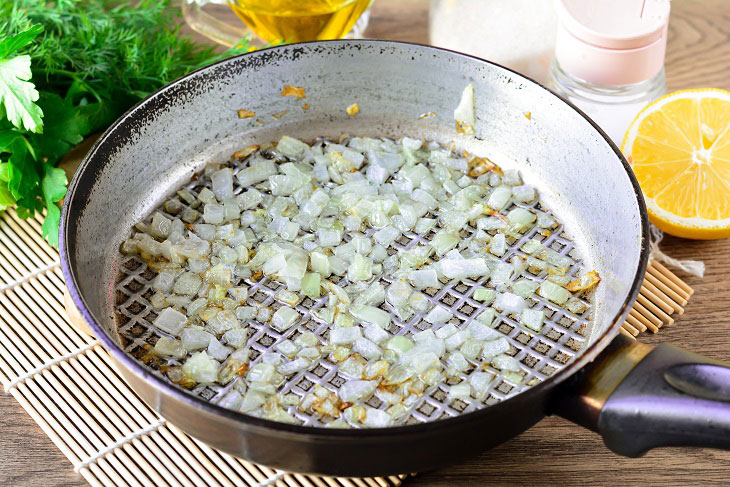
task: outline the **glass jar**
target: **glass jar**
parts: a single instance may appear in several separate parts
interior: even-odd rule
[[[664,94],[666,90],[664,63],[669,12],[669,0],[616,0],[609,2],[602,0],[559,0],[557,4],[558,20],[555,57],[550,67],[550,86],[560,95],[581,109],[599,125],[617,145],[621,144],[627,128],[641,109]]]
[[[619,85],[602,85],[583,80],[571,75],[563,70],[555,58],[550,67],[551,88],[558,94],[578,107],[597,123],[619,147],[627,128],[642,108],[666,93],[665,73],[663,68],[655,75],[648,79],[634,83]]]

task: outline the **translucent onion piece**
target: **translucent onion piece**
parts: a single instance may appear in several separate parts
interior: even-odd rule
[[[351,314],[358,322],[374,324],[381,328],[381,329],[386,328],[390,325],[391,319],[389,313],[379,308],[372,306],[353,306],[350,310]]]
[[[347,327],[343,328],[338,328],[330,330],[329,342],[337,345],[352,344],[358,339],[362,337],[362,330],[358,327]]]
[[[183,366],[183,371],[186,376],[197,383],[212,383],[217,380],[218,372],[220,365],[217,361],[210,357],[208,355],[205,351],[201,351],[194,354],[186,360]]]
[[[541,332],[544,318],[544,312],[531,309],[526,309],[522,311],[520,318],[520,323],[525,326],[537,332]]]
[[[423,318],[429,323],[434,324],[444,323],[453,317],[453,314],[445,308],[441,306],[437,305]]]
[[[496,340],[485,342],[483,346],[482,353],[484,359],[488,361],[493,357],[497,355],[505,353],[509,351],[511,347],[507,339],[503,337],[496,339]]]
[[[352,380],[343,384],[338,391],[339,396],[342,401],[354,403],[363,401],[371,396],[374,392],[378,384],[378,381],[356,380]]]
[[[175,339],[171,339],[167,337],[160,337],[154,347],[154,352],[160,356],[181,359],[187,356],[188,350],[184,348],[180,340]]]
[[[524,298],[512,293],[505,292],[497,296],[494,305],[495,308],[506,313],[513,314],[519,314],[527,305]]]
[[[571,293],[567,290],[550,281],[545,280],[541,283],[538,289],[538,294],[543,297],[559,305],[564,305],[571,296]]]
[[[215,338],[213,335],[201,328],[195,327],[190,327],[184,329],[181,333],[181,341],[183,347],[190,351],[200,350],[204,348],[207,348],[211,340]]]
[[[186,315],[172,308],[163,309],[153,322],[154,326],[162,331],[175,336],[179,335],[185,326],[187,319]]]
[[[454,112],[454,118],[458,127],[463,127],[459,132],[469,135],[473,134],[473,127],[476,121],[475,114],[475,103],[474,88],[473,84],[469,84],[463,91],[460,101]],[[465,128],[467,127],[471,128],[470,132]]]
[[[278,309],[274,314],[271,321],[271,326],[279,331],[284,331],[290,328],[298,319],[300,315],[297,311],[289,307],[285,306]]]

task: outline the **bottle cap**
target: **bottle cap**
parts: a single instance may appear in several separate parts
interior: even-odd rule
[[[652,78],[663,68],[665,55],[670,4],[669,0],[557,0],[557,8],[559,21],[556,42],[556,58],[561,68],[574,77],[599,85],[623,85],[637,83]]]

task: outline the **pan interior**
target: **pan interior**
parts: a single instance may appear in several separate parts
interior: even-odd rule
[[[272,141],[287,133],[308,141],[322,135],[336,138],[343,134],[399,137],[405,135],[455,144],[475,154],[488,157],[504,168],[519,168],[526,183],[536,186],[544,203],[564,225],[544,242],[552,249],[582,257],[585,269],[596,269],[603,278],[588,314],[580,317],[545,303],[547,322],[541,334],[531,335],[504,316],[496,327],[508,337],[525,373],[524,385],[496,379],[487,404],[508,398],[556,374],[603,334],[614,332],[616,316],[622,309],[640,263],[641,225],[638,201],[630,179],[614,149],[586,119],[549,92],[511,72],[479,60],[417,46],[371,42],[334,42],[266,51],[220,64],[175,84],[138,107],[101,140],[77,174],[64,212],[67,253],[74,283],[100,330],[129,352],[154,338],[146,325],[152,316],[145,297],[152,275],[135,258],[123,258],[117,250],[134,223],[143,219],[207,161],[226,161],[233,151],[251,144]],[[456,135],[451,114],[465,84],[475,84],[477,100],[476,139]],[[444,396],[444,388],[435,388],[412,414],[414,422],[454,415],[475,408],[475,404],[450,404]],[[469,285],[446,286],[431,298],[453,309],[456,315],[468,319],[481,311],[469,298]],[[290,387],[306,391],[314,382],[336,387],[336,369],[314,370],[292,379]],[[278,336],[262,325],[249,341],[253,349],[262,352],[274,344]],[[249,292],[253,299],[271,302],[277,289],[263,280]],[[304,102],[279,96],[284,84],[302,85],[308,92]],[[235,117],[239,107],[254,111],[263,124]],[[357,117],[349,117],[344,109],[356,100],[363,110]],[[203,399],[212,399],[217,391],[206,387],[192,391]],[[404,248],[419,240],[414,235],[394,244]],[[304,319],[299,327],[318,330],[315,320]],[[436,117],[420,118],[426,112],[436,112]],[[288,111],[280,120],[270,116]]]
[[[508,354],[520,362],[521,371],[500,370],[490,365],[488,360],[477,358],[467,370],[449,376],[446,382],[428,388],[417,403],[409,406],[407,414],[398,420],[409,424],[453,416],[499,402],[543,381],[565,366],[586,343],[592,328],[590,302],[582,299],[586,310],[577,314],[536,295],[527,302],[532,309],[545,312],[546,322],[539,334],[523,326],[504,312],[494,322],[495,328],[505,336],[511,345]],[[179,360],[157,360],[147,352],[163,334],[151,324],[158,313],[150,303],[153,293],[151,282],[157,274],[138,256],[121,257],[120,275],[116,290],[117,327],[126,352],[140,359],[154,370],[161,364],[168,366],[181,365]],[[307,298],[295,306],[301,315],[295,327],[282,332],[255,319],[245,321],[249,331],[248,347],[251,367],[258,363],[266,352],[277,353],[276,347],[284,340],[294,341],[301,333],[312,332],[326,344],[331,326],[312,313],[326,305],[327,296],[316,300]],[[440,289],[428,288],[423,291],[433,305],[445,307],[455,316],[448,321],[458,328],[464,328],[489,306],[473,297],[474,289],[491,286],[489,276],[474,280],[468,279],[449,281]],[[514,256],[529,257],[520,248],[531,239],[541,240],[544,246],[564,255],[569,255],[577,262],[568,269],[567,277],[575,278],[589,270],[582,267],[581,257],[564,225],[547,232],[535,226],[509,245],[509,249],[499,260],[509,263]],[[289,377],[280,390],[281,394],[295,393],[301,400],[318,384],[334,392],[347,381],[357,379],[340,370],[339,363],[323,357],[313,367]],[[265,277],[261,280],[246,279],[235,285],[247,287],[250,295],[242,305],[267,308],[273,313],[283,305],[274,296],[287,287],[276,280]],[[391,324],[386,330],[393,335],[411,336],[428,328],[437,329],[446,324],[432,325],[423,319],[426,313],[418,313],[402,321],[390,303],[385,302],[380,307],[391,315]],[[486,394],[462,399],[449,398],[449,387],[464,381],[469,382],[470,373],[487,371],[495,375]],[[421,245],[427,245],[441,227],[441,223],[424,235],[407,232],[386,249],[390,255]],[[218,404],[233,386],[233,382],[226,385],[198,385],[191,393]],[[290,405],[287,411],[305,425],[320,426],[332,420],[329,416],[323,417]],[[211,188],[209,179],[201,176],[184,186],[196,197],[204,187]],[[520,276],[514,276],[512,280],[525,277],[538,283],[549,276],[547,271],[535,272],[525,269]],[[513,202],[503,210],[505,214],[514,208],[542,208],[536,201],[528,204]],[[390,405],[373,396],[365,404],[386,411]],[[334,275],[327,279],[343,288],[349,284],[347,278]],[[391,277],[382,276],[375,279],[386,289],[392,281]],[[246,164],[241,161],[232,161],[234,176]],[[468,237],[477,230],[470,224],[461,236]],[[246,189],[235,183],[234,195],[238,195]],[[170,219],[176,218],[160,207],[158,211]],[[366,235],[370,236],[377,230],[369,229]],[[429,263],[439,258],[432,256]]]

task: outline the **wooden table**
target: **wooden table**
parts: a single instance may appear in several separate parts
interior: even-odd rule
[[[491,451],[482,453],[460,464],[436,471],[424,473],[406,482],[411,486],[458,486],[519,484],[526,485],[576,485],[580,484],[615,485],[643,484],[654,485],[727,485],[730,481],[730,452],[682,448],[654,450],[642,459],[626,459],[610,452],[597,435],[559,418],[550,417],[522,435]],[[730,318],[727,305],[730,300],[730,241],[696,242],[668,237],[662,247],[672,256],[705,260],[708,272],[703,280],[691,278],[686,279],[697,291],[676,324],[661,330],[659,334],[641,338],[650,344],[671,341],[708,356],[727,360],[730,348]],[[666,64],[669,90],[712,86],[730,90],[730,0],[675,0],[673,4]],[[10,396],[0,394],[0,486],[80,486],[86,483],[73,473],[70,464]],[[367,36],[426,43],[428,39],[428,0],[376,0]]]

